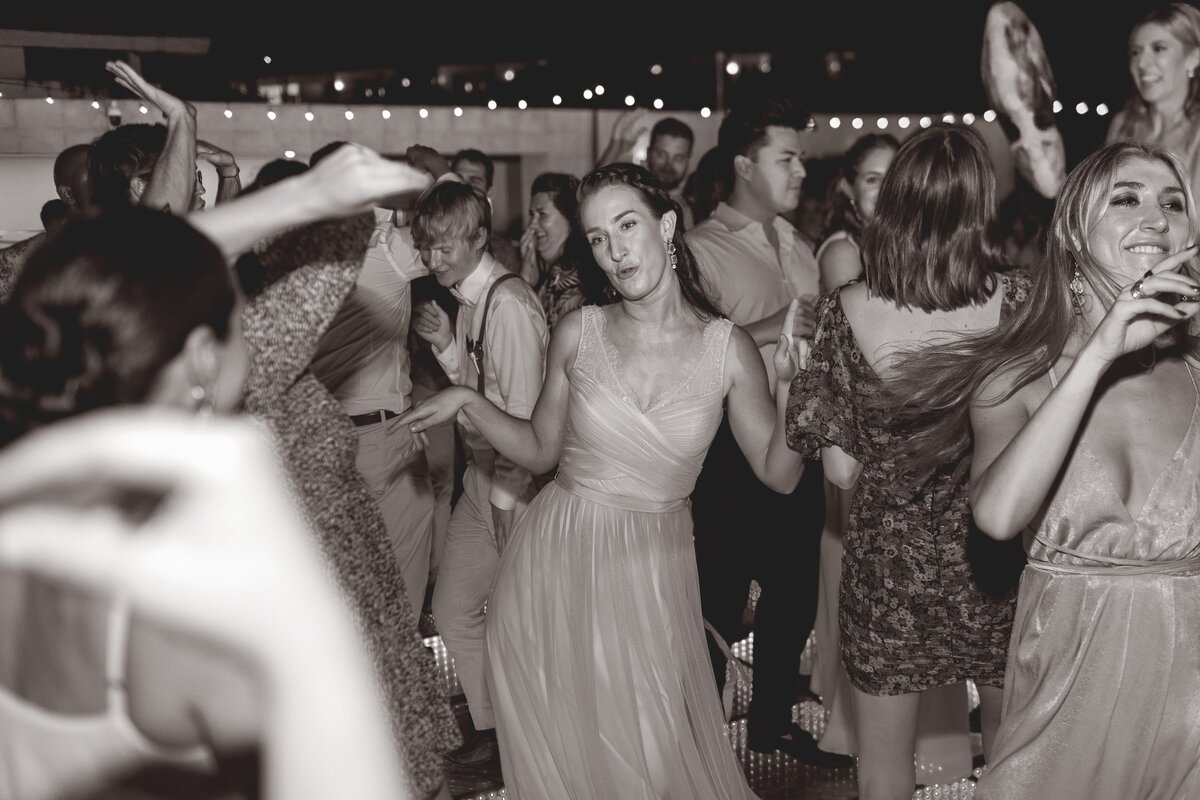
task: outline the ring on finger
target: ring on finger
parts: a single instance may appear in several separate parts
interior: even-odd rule
[[[1145,296],[1142,290],[1143,288],[1143,280],[1139,279],[1132,285],[1129,291],[1131,299],[1141,299]]]

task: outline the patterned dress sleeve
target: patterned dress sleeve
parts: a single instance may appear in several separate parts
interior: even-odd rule
[[[818,458],[820,447],[838,446],[857,460],[862,461],[866,437],[863,430],[864,424],[859,406],[859,395],[862,390],[854,376],[861,361],[856,342],[840,304],[840,290],[834,290],[823,296],[818,307],[815,334],[806,369],[800,371],[791,383],[786,414],[786,436],[789,447],[811,460]]]
[[[1013,270],[1001,275],[1001,287],[1003,292],[1001,312],[1001,320],[1006,319],[1013,315],[1030,297],[1033,282],[1025,270]]]
[[[291,231],[255,249],[263,271],[263,288],[249,297],[243,315],[245,336],[250,354],[250,367],[246,385],[247,408],[254,410],[280,396],[304,374],[315,354],[318,342],[355,285],[373,225],[370,214],[343,220],[317,224]]]

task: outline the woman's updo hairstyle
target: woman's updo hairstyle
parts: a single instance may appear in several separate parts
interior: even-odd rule
[[[102,407],[144,402],[164,367],[181,352],[191,331],[205,325],[224,341],[238,297],[220,249],[179,217],[132,206],[95,217],[69,221],[60,232],[33,252],[0,313],[0,444],[6,443],[35,427]]]

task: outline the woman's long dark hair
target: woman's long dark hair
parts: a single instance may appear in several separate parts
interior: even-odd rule
[[[40,425],[102,407],[144,402],[164,367],[183,350],[188,335],[199,326],[208,326],[219,339],[226,339],[237,298],[231,275],[217,246],[178,217],[137,207],[112,210],[95,218],[71,220],[32,254],[0,313],[0,445]]]
[[[675,214],[676,223],[672,239],[676,255],[676,272],[684,299],[702,320],[725,316],[711,296],[695,259],[686,242],[685,231],[681,209],[649,171],[637,165],[626,163],[616,163],[597,169],[585,176],[578,187],[578,201],[580,208],[586,200],[604,188],[612,186],[624,187],[636,191],[654,214],[661,218],[669,211]]]
[[[531,198],[540,193],[548,194],[557,211],[567,220],[570,228],[559,262],[563,267],[577,273],[586,304],[601,304],[610,302],[608,281],[595,260],[579,227],[577,191],[580,182],[575,177],[564,173],[542,173],[535,178],[530,189]]]
[[[1196,211],[1185,169],[1172,155],[1155,147],[1118,141],[1102,147],[1079,164],[1068,177],[1060,193],[1052,219],[1045,257],[1033,280],[1029,298],[1018,311],[992,331],[955,338],[940,344],[898,353],[886,384],[889,400],[899,420],[911,429],[898,463],[908,463],[910,475],[917,479],[945,465],[958,463],[968,454],[971,442],[969,413],[972,402],[1001,403],[1021,388],[1045,374],[1058,359],[1072,336],[1090,336],[1083,317],[1074,311],[1070,284],[1076,267],[1094,299],[1108,308],[1123,288],[1116,278],[1093,258],[1087,236],[1101,216],[1119,167],[1131,159],[1159,160],[1169,166],[1186,195],[1190,242],[1196,231]],[[1200,343],[1189,331],[1175,330],[1180,345],[1194,357],[1200,357]],[[981,397],[981,390],[991,377],[1013,375],[1005,390]]]

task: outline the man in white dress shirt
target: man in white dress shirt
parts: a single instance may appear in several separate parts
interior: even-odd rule
[[[413,323],[417,333],[431,343],[439,363],[453,383],[482,389],[486,397],[509,414],[528,419],[532,413],[542,385],[549,334],[542,306],[532,289],[495,260],[486,249],[491,227],[487,198],[463,183],[445,183],[434,186],[418,203],[412,234],[426,266],[440,284],[449,287],[461,306],[453,330],[448,316],[434,302],[419,306]],[[485,608],[504,546],[516,515],[537,493],[532,474],[493,450],[463,415],[458,420],[469,463],[463,481],[464,491],[452,513],[432,602],[435,623],[453,660],[469,706],[475,730],[463,747],[449,754],[450,759],[464,764],[484,760],[495,751],[494,717],[484,673]]]

